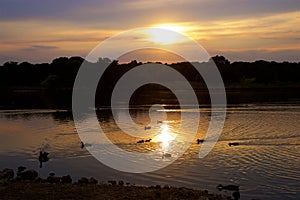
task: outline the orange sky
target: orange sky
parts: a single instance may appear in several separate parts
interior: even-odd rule
[[[251,61],[259,59],[281,61],[300,61],[300,10],[299,1],[291,0],[226,0],[179,0],[175,1],[169,0],[162,1],[154,0],[144,0],[134,1],[124,0],[120,1],[90,0],[84,2],[79,0],[71,1],[66,0],[47,2],[33,0],[23,1],[16,1],[2,0],[0,4],[0,42],[1,46],[0,53],[0,63],[11,60],[37,62],[50,62],[53,58],[61,56],[73,56],[78,55],[84,57],[98,44],[107,38],[126,30],[141,27],[169,27],[194,39],[206,49],[210,55],[221,54],[233,61],[238,60]]]

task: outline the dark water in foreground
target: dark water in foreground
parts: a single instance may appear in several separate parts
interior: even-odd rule
[[[164,184],[202,189],[207,189],[211,192],[220,192],[215,188],[219,184],[233,184],[240,185],[241,199],[259,198],[264,199],[300,199],[300,105],[290,104],[272,104],[254,105],[236,105],[228,108],[225,125],[222,134],[214,148],[205,158],[199,159],[198,154],[200,146],[194,141],[187,152],[166,168],[151,173],[137,174],[119,172],[104,165],[91,156],[87,150],[80,147],[80,141],[75,129],[71,113],[63,110],[0,110],[0,168],[10,167],[15,169],[21,165],[37,169],[42,177],[46,177],[50,171],[54,171],[58,175],[70,174],[76,179],[82,176],[93,176],[101,181],[114,180],[122,180],[141,185]],[[155,141],[142,145],[136,143],[136,138],[125,137],[115,125],[111,117],[107,116],[106,110],[102,110],[98,113],[101,118],[101,125],[110,139],[121,147],[130,150],[141,151],[150,150],[160,145]],[[186,112],[193,118],[194,109],[167,111],[168,121],[156,125],[168,127],[168,131],[172,134],[180,123],[180,112]],[[204,138],[208,123],[212,117],[208,108],[200,108],[201,116],[200,127],[196,138]],[[133,109],[132,114],[133,120],[140,124],[142,130],[148,119],[148,111],[143,109]],[[37,158],[40,148],[44,148],[50,155],[50,160],[43,164],[43,168],[39,168],[39,164]],[[239,142],[241,146],[231,147],[227,146],[229,142]],[[120,109],[118,113],[121,117],[124,110]],[[231,192],[221,192],[231,196]],[[157,129],[150,129],[149,132],[154,131]],[[167,158],[161,162],[168,162]]]

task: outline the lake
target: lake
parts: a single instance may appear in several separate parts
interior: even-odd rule
[[[219,117],[216,115],[210,116],[210,108],[200,107],[201,118],[197,135],[188,150],[174,162],[165,168],[153,172],[137,174],[121,172],[110,168],[102,164],[91,155],[85,148],[81,148],[81,142],[75,128],[71,112],[66,110],[48,110],[44,109],[28,110],[0,110],[0,169],[7,167],[16,169],[20,165],[36,169],[43,178],[47,177],[49,173],[53,171],[58,175],[70,174],[75,180],[83,176],[90,177],[92,176],[103,182],[110,180],[122,180],[138,185],[164,185],[181,186],[199,189],[206,189],[212,192],[226,194],[230,196],[232,192],[219,191],[215,188],[219,184],[232,184],[240,186],[241,199],[257,198],[262,199],[300,199],[300,104],[240,104],[228,106],[225,124],[221,136],[211,152],[204,158],[200,159],[198,155],[201,144],[196,143],[196,138],[204,138],[210,119]],[[97,113],[101,126],[110,140],[120,147],[129,151],[146,152],[160,147],[161,144],[157,138],[148,143],[138,144],[137,139],[124,134],[116,125],[108,109],[99,109]],[[155,110],[154,114],[165,114],[168,119],[147,130],[143,130],[149,121],[149,111],[143,107],[138,107],[130,110],[133,120],[139,125],[146,136],[153,134],[159,136],[158,129],[167,128],[170,133],[174,132],[174,137],[180,136],[180,133],[175,133],[180,122],[180,113],[185,112],[193,118],[193,114],[196,108]],[[41,148],[48,152],[50,160],[39,167],[38,155]],[[119,118],[126,111],[120,107],[117,111]],[[239,146],[229,146],[228,142],[238,142]],[[168,159],[161,158],[161,162],[168,162]],[[127,122],[123,120],[125,127]]]

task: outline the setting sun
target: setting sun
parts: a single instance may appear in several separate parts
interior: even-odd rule
[[[226,200],[257,199],[300,200],[300,78],[300,0],[166,0],[95,0],[79,1],[57,0],[46,1],[36,0],[0,0],[0,92],[0,199],[83,199],[213,199]]]
[[[174,25],[168,24],[162,24],[154,26],[156,28],[164,29],[180,33],[184,33],[185,28],[181,26]]]
[[[146,33],[148,37],[149,40],[156,43],[165,44],[170,44],[179,43],[184,41],[184,37],[181,34],[183,33],[184,29],[183,27],[165,24],[160,24],[162,25],[157,25],[153,27],[155,29],[148,30]]]

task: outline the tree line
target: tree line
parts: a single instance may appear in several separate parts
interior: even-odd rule
[[[72,88],[75,79],[78,71],[81,65],[85,60],[80,57],[61,57],[54,59],[51,63],[33,64],[26,62],[19,63],[15,62],[7,62],[0,66],[0,87],[7,87],[11,86],[15,87],[22,86],[37,86],[47,88]],[[225,85],[232,84],[298,84],[300,81],[299,77],[300,73],[300,63],[282,62],[270,62],[261,60],[253,62],[235,62],[231,63],[224,56],[215,56],[211,58],[217,66],[224,81]],[[100,58],[98,62],[110,62],[109,66],[103,75],[101,82],[107,87],[112,87],[123,74],[142,63],[134,60],[128,63],[118,63],[118,61],[112,61]],[[203,81],[201,76],[189,62],[181,62],[167,65],[180,72],[188,80],[192,82],[199,82]],[[96,67],[97,67],[97,63],[88,63]],[[200,63],[204,66],[208,63]]]

